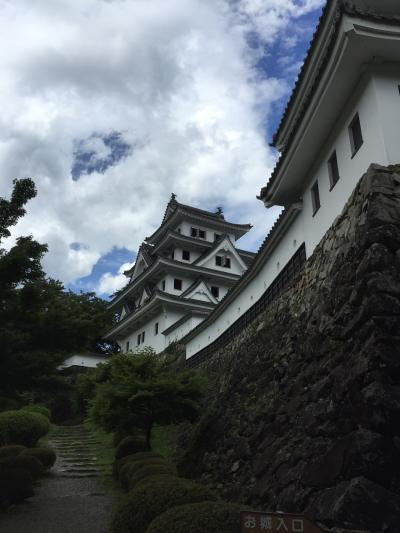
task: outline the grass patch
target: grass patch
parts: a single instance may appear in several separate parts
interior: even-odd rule
[[[168,426],[155,426],[152,431],[152,436],[151,440],[152,446],[152,451],[158,453],[173,462],[174,455],[175,455],[178,432],[177,426],[173,425]]]

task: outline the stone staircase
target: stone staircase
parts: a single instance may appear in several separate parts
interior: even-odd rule
[[[71,478],[92,477],[97,477],[109,473],[100,467],[97,458],[99,443],[93,435],[82,425],[76,426],[59,426],[55,427],[50,436],[48,444],[54,449],[57,455],[57,460],[54,468],[58,476]]]

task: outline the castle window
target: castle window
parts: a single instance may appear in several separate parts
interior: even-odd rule
[[[215,233],[214,234],[214,240],[215,242],[219,240],[221,238],[221,234]]]
[[[231,268],[231,261],[229,257],[221,256],[215,256],[215,263],[217,266],[221,266],[227,268]]]
[[[328,161],[329,178],[330,182],[330,189],[331,191],[339,179],[340,178],[338,166],[337,155],[335,150]]]
[[[158,333],[159,328],[159,324],[157,323],[155,323],[154,330],[154,334],[157,335]]]
[[[145,339],[145,332],[143,331],[141,335],[141,342],[144,343]]]
[[[211,286],[211,292],[212,294],[215,298],[219,298],[219,287],[215,286]]]
[[[162,280],[162,291],[165,291],[166,283],[166,281],[164,280]]]
[[[206,232],[203,230],[199,229],[199,233],[198,234],[199,238],[205,239],[206,237]]]
[[[182,280],[180,279],[175,278],[174,281],[174,289],[178,290],[182,290]]]
[[[191,236],[193,237],[197,237],[197,228],[191,227]]]
[[[317,180],[311,188],[312,205],[313,211],[313,217],[319,209],[321,204],[320,203],[319,189],[318,185],[318,181]]]
[[[198,237],[202,239],[205,239],[206,237],[206,232],[203,230],[198,228],[192,227],[191,228],[191,236],[194,237]]]
[[[141,334],[138,334],[137,339],[137,344],[139,347],[141,340]]]
[[[218,266],[222,266],[222,256],[215,256],[215,264]]]
[[[130,344],[128,340],[126,343],[126,352],[129,352],[129,344]]]
[[[182,259],[185,260],[189,261],[190,259],[190,251],[186,250],[182,250]]]
[[[357,112],[349,126],[349,132],[352,154],[352,158],[354,156],[362,145],[363,144],[363,140],[360,121],[358,113]]]

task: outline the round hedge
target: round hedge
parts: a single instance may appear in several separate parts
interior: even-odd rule
[[[0,459],[7,457],[15,457],[17,456],[25,450],[26,450],[26,447],[22,445],[7,445],[5,446],[1,446],[0,449]]]
[[[56,460],[56,454],[53,449],[46,447],[38,447],[34,448],[25,449],[21,454],[21,456],[28,456],[36,458],[42,464],[44,469],[50,469],[54,464]]]
[[[133,490],[127,497],[122,500],[115,510],[113,516],[111,526],[111,533],[145,533],[150,523],[158,516],[172,507],[189,503],[208,501],[215,501],[218,499],[215,493],[209,489],[192,481],[180,478],[166,476],[165,479],[160,478],[152,484],[142,485]],[[168,527],[163,532],[169,531]]]
[[[146,441],[144,437],[139,435],[137,436],[128,436],[121,440],[116,449],[115,454],[115,459],[120,459],[126,456],[140,452],[148,451],[148,447]]]
[[[126,456],[120,459],[114,461],[113,466],[113,475],[117,478],[122,467],[129,462],[139,461],[146,458],[163,458],[160,454],[150,451],[140,452]]]
[[[223,502],[208,502],[194,503],[173,507],[157,517],[153,520],[146,531],[146,533],[186,533],[190,531],[190,533],[240,533],[240,512],[242,509],[239,505]]]
[[[145,465],[129,476],[128,481],[128,490],[131,491],[136,488],[137,484],[142,480],[147,477],[157,475],[161,475],[176,476],[177,474],[176,468],[174,466],[167,464]]]
[[[35,404],[31,404],[21,408],[20,410],[28,412],[37,413],[38,413],[44,416],[49,420],[51,419],[51,411],[46,407],[42,405]]]
[[[0,413],[0,445],[15,444],[19,444],[30,447],[34,446],[39,439],[48,433],[50,426],[49,420],[44,416],[38,413],[33,413],[21,410],[19,411],[7,411]]]
[[[120,469],[118,478],[123,489],[128,490],[129,480],[132,475],[140,469],[145,466],[162,465],[162,466],[166,465],[169,466],[169,463],[165,459],[161,458],[149,458],[141,460],[133,461],[128,462]]]
[[[0,466],[0,502],[12,504],[21,502],[27,498],[33,496],[33,480],[31,475],[27,470],[19,468],[9,468]]]
[[[33,479],[37,479],[43,472],[44,468],[42,464],[36,457],[25,456],[21,454],[15,457],[10,457],[4,458],[0,460],[0,468],[22,469],[28,471],[31,475]]]

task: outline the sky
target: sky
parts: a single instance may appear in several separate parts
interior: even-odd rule
[[[158,227],[172,192],[176,194],[178,201],[212,211],[222,205],[226,220],[253,224],[253,229],[237,243],[242,248],[256,251],[279,214],[279,208],[267,209],[255,198],[273,170],[277,155],[270,143],[298,73],[321,12],[323,0],[19,0],[0,0],[0,196],[10,196],[13,178],[32,177],[39,193],[27,206],[27,214],[18,223],[4,247],[10,247],[18,236],[31,234],[50,248],[42,263],[47,274],[74,290],[94,291],[104,299],[127,283],[123,271],[134,262],[140,243]]]

